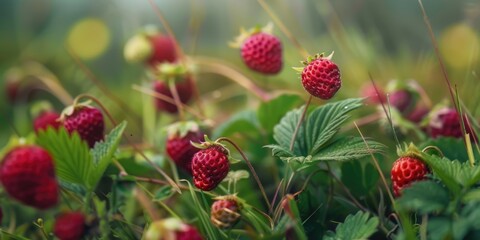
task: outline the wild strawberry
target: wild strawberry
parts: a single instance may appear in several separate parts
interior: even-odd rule
[[[366,101],[368,103],[373,104],[377,104],[386,103],[386,98],[385,94],[381,88],[377,86],[377,89],[375,89],[374,85],[370,84],[363,86],[361,90],[361,96],[365,98],[367,98]]]
[[[394,196],[398,197],[401,195],[401,191],[411,185],[413,182],[418,181],[425,179],[427,173],[429,173],[429,170],[427,166],[421,159],[417,149],[411,144],[408,149],[406,153],[400,154],[400,156],[394,163],[391,172],[391,178],[393,185]]]
[[[195,227],[188,224],[183,223],[180,219],[174,218],[169,218],[157,221],[151,223],[149,227],[145,233],[142,239],[149,240],[202,240],[203,238]]]
[[[182,229],[178,230],[175,232],[176,240],[200,240],[204,239],[202,237],[196,228],[190,225],[185,224],[185,227]]]
[[[417,106],[407,117],[407,119],[415,123],[420,123],[428,114],[430,110],[430,109],[425,106],[421,105],[419,106]]]
[[[128,62],[142,62],[147,63],[154,68],[158,64],[166,62],[175,62],[178,58],[173,39],[168,36],[161,34],[155,29],[150,29],[146,28],[140,33],[136,35],[129,39],[124,49],[124,55]]]
[[[240,48],[241,56],[244,63],[252,70],[265,74],[271,75],[279,73],[283,67],[282,50],[282,43],[276,36],[272,35],[273,25],[269,24],[263,28],[257,27],[251,29],[247,31],[242,28],[239,36],[234,41],[230,43],[230,46],[236,48]]]
[[[403,113],[409,109],[412,105],[413,100],[411,92],[410,92],[406,90],[399,90],[390,94],[389,99],[389,101],[391,106],[396,108],[397,109],[402,113]]]
[[[193,155],[200,150],[192,145],[191,142],[204,142],[204,134],[199,128],[198,124],[191,122],[182,122],[169,127],[169,131],[168,138],[166,144],[166,151],[171,159],[175,162],[175,164],[183,169],[189,173],[192,174],[191,166]]]
[[[194,185],[198,188],[205,191],[209,191],[215,188],[227,175],[229,171],[229,154],[227,149],[219,144],[213,143],[214,144],[207,145],[207,147],[195,153],[192,159],[192,169]]]
[[[334,62],[330,60],[331,56],[324,58],[323,55],[317,55],[313,57],[309,57],[306,61],[302,62],[306,65],[304,68],[294,68],[297,70],[301,71],[301,77],[303,86],[307,92],[309,92],[313,96],[322,99],[327,100],[333,97],[340,88],[341,84],[340,72],[338,66]]]
[[[456,109],[452,108],[442,108],[434,112],[431,118],[428,126],[427,131],[432,138],[437,138],[443,136],[447,137],[462,138],[463,136],[463,132],[461,126],[460,119]],[[471,127],[464,115],[464,120],[466,131],[473,139],[477,139],[473,132]]]
[[[186,104],[191,99],[193,90],[193,84],[191,78],[187,77],[184,81],[176,82],[175,86],[181,103]],[[165,111],[173,114],[178,112],[177,106],[172,102],[165,101],[159,98],[155,98],[155,103],[157,110],[161,111]],[[174,98],[166,81],[155,81],[153,87],[156,92],[163,95],[170,97],[173,102]]]
[[[160,63],[167,62],[171,63],[177,61],[177,54],[175,48],[175,43],[171,37],[160,34],[154,34],[156,35],[147,36],[152,46],[152,52],[150,56],[147,61],[153,67]]]
[[[54,206],[58,203],[59,197],[59,191],[58,184],[55,177],[55,172],[52,158],[48,152],[37,146],[19,146],[7,153],[0,165],[0,180],[8,194],[23,204],[31,206],[40,209],[46,209]]]
[[[260,32],[253,35],[247,38],[244,42],[241,48],[241,55],[244,62],[249,68],[255,71],[265,74],[277,74],[281,70],[283,65],[282,56],[282,45],[279,39],[275,36],[265,33]]]
[[[240,207],[235,197],[229,196],[224,197],[220,197],[212,204],[211,209],[211,215],[210,219],[213,225],[219,228],[224,229],[230,228],[234,226],[238,222],[240,218]]]
[[[55,236],[62,240],[80,240],[86,232],[86,222],[85,224],[86,219],[84,214],[80,212],[69,212],[61,215],[57,217],[55,223],[53,233],[54,231]]]
[[[104,139],[104,129],[105,129],[103,116],[100,110],[96,108],[89,106],[85,104],[73,104],[75,105],[66,108],[62,114],[61,118],[64,126],[69,133],[77,132],[82,139],[88,143],[89,147],[93,147],[97,141],[100,141]]]
[[[58,129],[61,125],[60,118],[60,114],[54,111],[45,111],[41,113],[34,119],[34,128],[35,132],[39,132],[41,130],[45,130],[49,127],[51,127],[55,129]]]

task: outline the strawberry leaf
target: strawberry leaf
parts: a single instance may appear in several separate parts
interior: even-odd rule
[[[89,179],[89,186],[96,187],[106,169],[113,159],[114,154],[117,148],[127,124],[124,120],[123,122],[118,125],[106,136],[105,141],[101,142],[97,142],[94,147],[90,152],[92,156],[93,160],[93,170]]]
[[[77,133],[69,134],[65,128],[59,128],[58,131],[52,128],[49,128],[45,131],[40,131],[37,136],[37,143],[48,151],[52,156],[54,160],[56,174],[60,180],[81,185],[91,190],[89,183],[90,174],[93,170],[93,164],[91,155],[89,153],[89,149],[85,141],[83,141]]]
[[[220,125],[214,130],[212,135],[214,139],[221,137],[225,137],[233,135],[235,133],[258,132],[259,127],[259,123],[254,111],[249,110],[239,112],[231,117]]]
[[[378,217],[370,217],[369,213],[365,213],[360,211],[355,214],[356,215],[351,215],[347,216],[344,222],[339,224],[336,228],[336,233],[330,231],[322,238],[325,240],[356,239],[368,239],[371,235],[377,231],[377,227],[379,223]]]
[[[369,149],[368,150],[366,146],[364,140],[360,137],[342,137],[325,146],[325,148],[320,151],[315,155],[313,156],[312,161],[346,161],[359,159],[366,156],[370,155],[370,153],[377,153],[381,152],[385,149],[384,145],[374,141],[366,139]]]
[[[302,101],[301,97],[297,95],[280,95],[280,96],[267,102],[262,103],[259,107],[257,113],[258,119],[262,127],[269,133],[273,132],[275,126],[289,110],[300,105]]]
[[[318,108],[311,113],[306,122],[306,128],[305,135],[308,151],[309,149],[309,154],[313,155],[319,151],[340,129],[341,126],[349,117],[348,113],[362,106],[362,99],[358,98],[354,99],[350,99],[326,104]]]
[[[449,199],[448,192],[442,186],[435,182],[430,180],[423,181],[417,182],[413,184],[402,192],[402,197],[396,201],[398,207],[405,210],[415,211],[421,214],[426,214],[434,212],[438,212],[446,209],[449,203]]]

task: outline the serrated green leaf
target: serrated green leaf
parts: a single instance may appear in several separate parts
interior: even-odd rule
[[[245,110],[235,114],[226,121],[221,124],[213,131],[212,135],[214,139],[216,138],[230,136],[235,133],[239,133],[252,132],[258,131],[259,125],[256,113],[252,110]]]
[[[435,182],[430,180],[426,180],[424,181],[420,181],[413,184],[402,191],[402,197],[396,200],[396,205],[402,209],[414,211],[423,214],[442,211],[448,206],[449,202],[449,198],[448,193],[442,186]]]
[[[318,108],[311,112],[306,123],[305,131],[306,137],[305,135],[309,155],[313,155],[319,151],[321,147],[331,139],[339,130],[341,126],[349,117],[348,113],[362,106],[362,99],[359,98],[355,99],[348,99],[341,101],[326,104]]]
[[[97,185],[106,169],[113,159],[114,154],[117,149],[121,139],[123,132],[125,129],[127,124],[125,120],[119,124],[106,136],[105,140],[101,142],[97,142],[94,147],[90,152],[92,156],[94,165],[93,170],[89,179],[89,185],[93,187]]]
[[[466,162],[462,163],[456,160],[451,160],[434,155],[430,155],[422,152],[422,159],[432,168],[433,172],[451,191],[455,193],[459,193],[461,189],[460,185],[464,187],[469,187],[477,181],[480,176],[480,169],[478,166],[472,167]]]
[[[359,159],[368,156],[372,153],[377,153],[381,152],[385,149],[384,145],[366,138],[369,148],[368,150],[366,146],[364,140],[360,137],[343,137],[334,141],[316,154],[312,159],[312,161],[346,161]]]
[[[272,132],[274,127],[288,111],[297,106],[301,104],[302,98],[297,95],[285,94],[278,97],[267,102],[261,103],[257,111],[258,120],[263,128],[268,132]]]
[[[300,107],[302,108],[292,110],[292,111],[288,112],[274,128],[274,139],[282,149],[289,149],[292,136],[294,135],[295,129],[298,122],[301,117],[301,115],[305,106]],[[308,154],[305,139],[305,127],[303,123],[299,128],[293,149],[293,155],[298,156],[304,156]]]
[[[93,165],[91,156],[89,153],[89,149],[85,141],[81,140],[78,133],[69,134],[65,128],[59,128],[58,131],[50,128],[45,131],[39,132],[37,136],[37,143],[48,151],[52,156],[55,162],[55,168],[57,176],[62,180],[68,182],[81,185],[89,189],[91,189],[89,182],[90,173],[93,171]]]
[[[376,232],[379,221],[377,217],[370,217],[369,213],[365,213],[360,211],[355,214],[356,215],[351,215],[347,216],[344,222],[339,224],[336,228],[336,232],[334,233],[330,232],[329,236],[324,236],[323,240],[331,240],[360,239],[366,239]]]

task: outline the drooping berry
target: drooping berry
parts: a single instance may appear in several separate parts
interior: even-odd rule
[[[228,173],[230,167],[228,157],[228,151],[224,147],[217,145],[212,145],[194,154],[192,161],[192,168],[194,185],[198,188],[205,191],[209,191],[213,189],[218,186]]]
[[[377,104],[386,103],[386,98],[385,94],[381,88],[377,86],[377,89],[375,89],[374,85],[370,84],[367,84],[361,88],[361,96],[365,98],[366,98],[366,102],[370,104]]]
[[[65,213],[57,217],[55,223],[54,228],[54,232],[55,236],[62,240],[80,240],[85,235],[86,229],[86,219],[84,214],[80,212],[68,212],[70,213]]]
[[[446,137],[463,138],[463,132],[462,130],[459,116],[457,112],[454,108],[443,108],[433,113],[428,126],[427,131],[432,138],[437,138],[442,136]],[[464,119],[466,132],[470,134],[470,135],[474,140],[476,137],[472,130],[472,129],[465,116]]]
[[[412,93],[407,90],[399,90],[390,94],[389,101],[391,106],[397,109],[402,113],[406,111],[411,107],[413,102],[413,98]]]
[[[168,62],[172,63],[176,61],[178,57],[176,52],[174,40],[168,36],[160,34],[156,34],[151,36],[147,36],[152,46],[152,52],[147,60],[150,65],[154,67],[159,63]]]
[[[325,100],[332,98],[341,87],[341,83],[340,72],[338,66],[332,61],[328,58],[324,58],[321,56],[305,63],[307,64],[303,69],[301,75],[302,83],[305,90],[315,97]]]
[[[418,158],[407,156],[403,156],[405,157],[401,157],[394,162],[391,172],[391,179],[393,184],[393,188],[394,194],[397,197],[401,195],[401,191],[405,188],[409,186],[416,181],[423,180],[429,171],[425,163]]]
[[[55,129],[58,129],[61,125],[60,118],[60,114],[54,111],[47,111],[40,113],[34,120],[34,128],[35,132],[39,132],[41,130],[45,130],[49,127],[51,127]]]
[[[228,197],[216,200],[212,205],[211,210],[211,215],[210,219],[213,225],[219,228],[224,229],[230,228],[234,226],[238,222],[240,218],[240,207],[237,201],[234,197]]]
[[[6,191],[9,195],[25,205],[31,206],[40,209],[46,209],[54,206],[58,203],[59,197],[59,188],[56,180],[53,159],[47,151],[37,146],[19,146],[8,152],[1,162],[0,169],[0,180]]]
[[[89,147],[93,147],[97,141],[103,140],[104,136],[104,132],[105,128],[103,116],[100,110],[96,108],[84,105],[80,105],[76,106],[73,106],[73,112],[64,112],[62,115],[63,124],[69,133],[77,132],[82,139],[88,143]]]
[[[283,65],[282,54],[282,45],[280,41],[277,37],[267,33],[259,32],[248,37],[243,43],[241,50],[241,55],[244,62],[249,68],[255,71],[265,74],[276,74],[281,71]]]
[[[192,159],[195,153],[201,150],[192,145],[191,142],[204,142],[204,133],[198,129],[193,129],[182,136],[180,132],[176,132],[169,135],[166,144],[166,151],[171,159],[175,162],[175,164],[183,169],[192,175]]]
[[[182,81],[175,82],[175,86],[181,103],[186,104],[191,99],[193,91],[193,84],[192,79],[188,77]],[[157,110],[166,112],[171,113],[177,113],[178,109],[174,102],[170,102],[159,98],[155,98],[155,103]],[[160,94],[164,95],[168,97],[173,101],[174,97],[166,81],[155,81],[153,85],[154,91]]]

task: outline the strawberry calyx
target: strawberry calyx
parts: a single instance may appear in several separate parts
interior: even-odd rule
[[[399,157],[409,157],[417,159],[423,161],[422,154],[420,150],[412,143],[411,142],[408,146],[405,142],[404,144],[404,148],[403,149],[399,148],[397,148],[397,153]]]
[[[0,150],[0,162],[3,161],[4,157],[15,148],[25,146],[35,145],[35,134],[29,134],[29,135],[25,137],[21,137],[13,136],[9,139],[8,143],[1,149]]]
[[[217,196],[212,199],[215,200],[224,200],[233,201],[237,204],[238,208],[238,210],[242,210],[244,205],[244,200],[238,198],[236,193],[232,194],[220,196]]]
[[[188,77],[190,73],[189,69],[185,66],[183,64],[177,63],[163,63],[156,65],[155,71],[156,69],[155,75],[159,80],[168,81],[173,81],[176,83],[185,81]]]
[[[273,25],[270,21],[266,26],[262,27],[259,25],[256,26],[247,30],[241,26],[240,30],[240,34],[232,41],[228,43],[229,46],[233,48],[241,48],[242,45],[245,40],[254,35],[260,33],[272,34],[273,30]]]
[[[84,102],[79,103],[77,98],[74,102],[72,105],[66,107],[62,112],[60,117],[60,121],[62,122],[69,116],[73,115],[75,112],[76,111],[83,108],[92,108],[90,99]]]
[[[230,150],[223,144],[219,142],[223,139],[222,138],[216,139],[218,140],[212,141],[205,133],[204,138],[204,142],[197,143],[191,141],[190,143],[195,147],[203,150],[209,148],[215,148],[219,151],[223,153],[227,156],[230,163],[230,164],[234,164],[242,161],[240,160],[232,157],[230,153]]]
[[[301,62],[303,66],[301,67],[293,67],[291,68],[300,73],[303,71],[304,67],[308,65],[312,62],[318,59],[323,59],[330,60],[333,58],[334,52],[333,50],[328,56],[324,57],[325,55],[325,53],[316,54],[311,56],[308,56],[306,60],[302,61]]]

